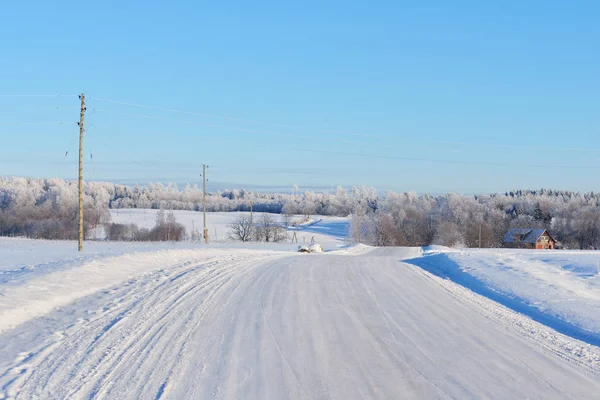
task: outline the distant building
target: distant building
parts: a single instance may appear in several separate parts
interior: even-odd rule
[[[556,249],[556,240],[549,234],[547,230],[543,229],[517,228],[515,229],[511,229],[505,234],[504,241],[505,247],[518,248],[541,249]]]

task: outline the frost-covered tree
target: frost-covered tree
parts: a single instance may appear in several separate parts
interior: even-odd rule
[[[433,244],[441,245],[451,247],[464,247],[464,237],[456,223],[448,221],[443,221],[440,225],[435,235],[434,239]]]
[[[467,246],[478,246],[478,227],[482,225],[482,245],[500,246],[506,230],[512,227],[548,229],[567,248],[598,248],[600,197],[597,193],[581,193],[548,189],[534,190],[515,190],[504,193],[468,196],[453,194],[434,196],[412,192],[378,195],[374,188],[358,187],[349,189],[338,187],[335,193],[305,191],[301,193],[297,186],[289,193],[259,193],[236,188],[207,194],[207,211],[249,211],[251,201],[255,212],[282,213],[290,217],[295,214],[353,216],[350,232],[351,239],[372,243],[392,243],[391,239],[382,240],[379,235],[383,228],[388,232],[394,227],[396,234],[396,243],[414,246],[427,245],[447,237],[450,223]],[[61,239],[75,239],[78,234],[78,191],[77,182],[54,179],[15,178],[0,178],[0,235],[7,235]],[[109,208],[144,208],[201,211],[203,194],[196,184],[179,188],[174,184],[155,183],[144,186],[137,185],[133,187],[105,182],[86,182],[84,188],[84,218],[86,235],[92,230],[107,224],[110,220]],[[145,234],[140,230],[136,235],[141,237]]]
[[[248,242],[253,240],[253,231],[251,222],[249,218],[245,216],[241,216],[229,224],[228,236],[230,240],[237,241]]]
[[[287,238],[287,234],[285,230],[281,225],[277,223],[274,217],[271,214],[265,213],[261,216],[259,224],[256,227],[256,236],[259,241],[270,242],[275,243],[285,241]]]

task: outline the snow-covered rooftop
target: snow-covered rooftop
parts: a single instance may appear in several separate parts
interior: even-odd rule
[[[543,229],[519,228],[509,229],[504,238],[504,243],[536,243],[539,238],[547,231]]]

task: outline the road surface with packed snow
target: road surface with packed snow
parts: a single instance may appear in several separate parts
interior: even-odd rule
[[[420,249],[369,249],[361,246],[324,254],[302,254],[271,249],[177,249],[127,254],[90,260],[77,267],[66,267],[52,272],[19,276],[0,289],[0,398],[30,399],[34,398],[249,399],[462,398],[596,398],[600,388],[600,350],[556,332],[479,295],[402,260],[419,257]]]

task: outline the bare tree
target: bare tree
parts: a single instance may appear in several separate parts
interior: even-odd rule
[[[377,216],[376,239],[376,246],[394,246],[399,243],[397,243],[397,238],[399,233],[395,226],[393,219],[390,214],[382,213],[378,213]]]
[[[108,240],[113,241],[121,241],[132,240],[134,230],[138,228],[132,224],[129,225],[125,224],[112,223],[106,226],[106,236]]]
[[[355,208],[351,218],[349,230],[349,235],[351,240],[356,243],[360,243],[372,245],[376,244],[377,240],[376,236],[377,234],[377,222],[372,213],[367,214],[364,207],[359,206]]]
[[[486,248],[492,247],[495,245],[494,232],[492,226],[485,221],[482,220],[478,221],[474,220],[468,222],[465,227],[465,243],[467,247],[479,247],[479,235],[481,232],[481,247]]]
[[[168,214],[166,218],[163,210],[160,210],[157,214],[156,224],[148,233],[146,238],[140,231],[139,237],[140,236],[139,240],[158,241],[180,241],[184,239],[185,235],[185,228],[182,224],[178,223],[172,211]]]
[[[457,225],[453,222],[444,221],[440,225],[434,239],[434,244],[436,244],[451,247],[464,247],[464,238],[459,230]]]
[[[575,236],[579,249],[597,249],[600,245],[600,211],[597,209],[590,209],[582,213],[579,219],[576,220],[575,225],[577,228],[577,232]]]
[[[253,231],[251,222],[249,218],[250,217],[242,216],[232,222],[229,226],[229,230],[228,235],[229,239],[236,241],[248,242],[252,240]]]
[[[173,237],[177,231],[177,225],[178,225],[174,214],[172,210],[167,214],[166,219],[165,227],[167,238],[166,236],[167,241],[172,240]]]
[[[295,205],[291,203],[287,203],[282,207],[284,225],[287,229],[292,222],[295,211]]]
[[[157,212],[156,216],[155,225],[158,226],[162,226],[165,222],[165,213],[163,209],[161,209]]]
[[[287,234],[284,228],[276,222],[274,217],[270,214],[266,213],[262,215],[258,228],[257,226],[257,236],[260,241],[271,242],[279,242],[283,241],[287,238]]]

